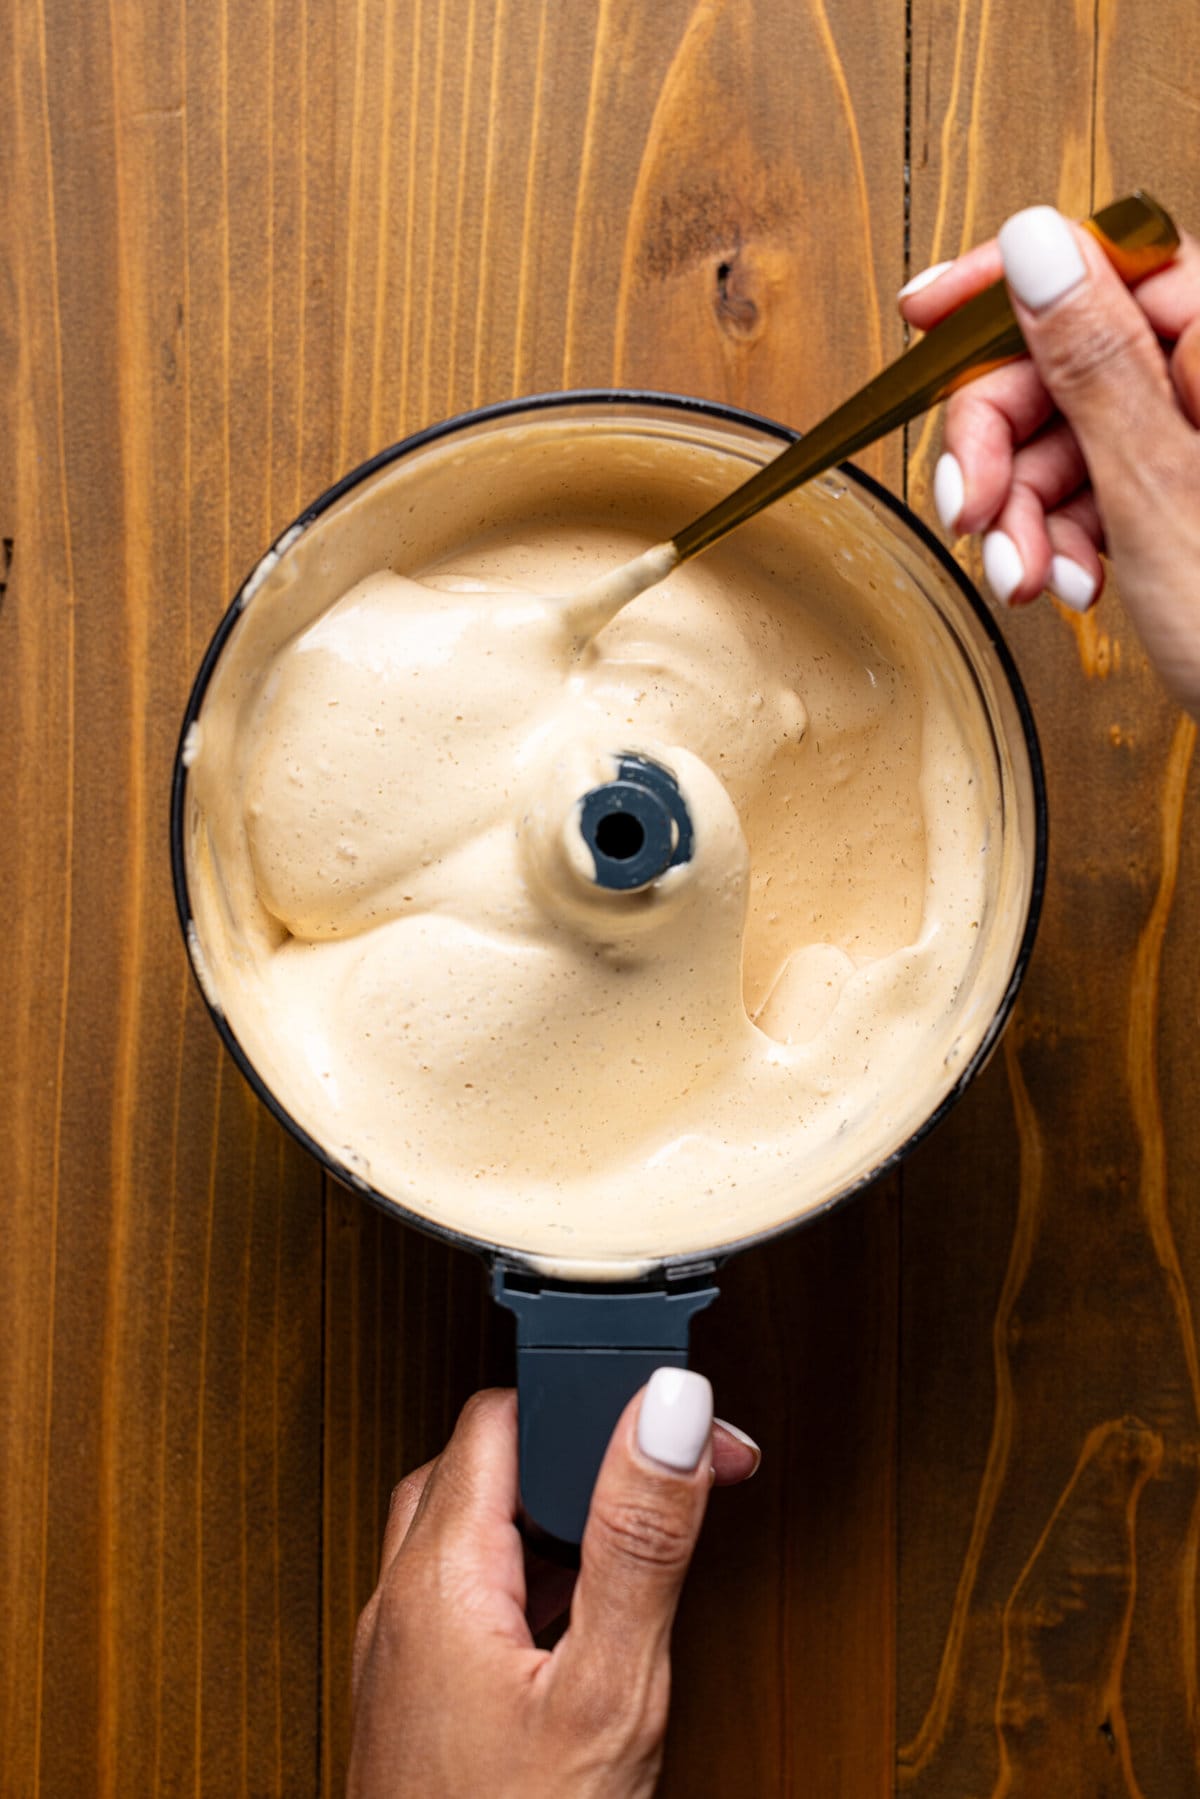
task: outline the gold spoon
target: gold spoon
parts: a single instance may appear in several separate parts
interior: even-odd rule
[[[912,346],[816,426],[671,539],[586,586],[566,602],[572,628],[581,637],[591,637],[631,599],[788,492],[844,460],[950,395],[959,386],[1024,353],[1024,342],[1003,279],[979,293]],[[1140,190],[1101,209],[1085,222],[1126,284],[1133,284],[1166,265],[1179,247],[1179,235],[1169,215],[1154,199]]]

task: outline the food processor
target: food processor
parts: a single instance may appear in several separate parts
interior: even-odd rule
[[[542,624],[504,588],[549,535],[573,568],[575,518],[631,551],[666,536],[796,439],[783,425],[711,401],[605,389],[538,396],[471,411],[383,451],[328,489],[271,547],[238,591],[204,655],[184,715],[172,785],[171,842],[176,900],[194,971],[219,1033],[262,1102],[338,1179],[393,1215],[484,1257],[497,1301],[516,1315],[522,1505],[531,1530],[555,1543],[578,1544],[600,1459],[618,1412],[657,1366],[686,1364],[690,1319],[714,1300],[725,1260],[846,1202],[905,1155],[963,1093],[999,1038],[1031,953],[1045,876],[1046,816],[1040,755],[1027,701],[1006,646],[963,571],[899,500],[848,465],[780,501],[700,561],[737,630],[704,626],[706,597],[673,598],[669,582],[608,663],[572,680],[503,766],[473,730],[480,709],[504,730],[541,704],[508,649]],[[326,623],[351,595],[359,623],[394,598],[379,571],[433,583],[443,693],[472,693],[469,711],[438,714],[385,608],[349,688],[344,644]],[[850,893],[869,867],[875,887],[913,894],[904,931],[884,952],[821,921],[822,892]],[[892,760],[944,861],[908,868],[895,800],[858,792],[855,763],[872,743],[876,782]],[[862,643],[855,721],[823,711],[822,665]],[[392,858],[379,905],[354,871],[363,793],[378,812],[361,824]],[[340,1065],[319,1011],[353,989],[356,1040]],[[454,1085],[419,1035],[445,991]],[[700,670],[680,701],[661,645],[676,627]],[[814,608],[823,607],[804,658],[784,656],[788,608]],[[289,1013],[260,969],[302,970],[309,1013]],[[905,678],[914,685],[893,751],[870,735]],[[690,1054],[688,1079],[668,1080],[654,1057],[655,1031]],[[491,859],[449,845],[439,827],[458,808]],[[241,755],[265,718],[274,734],[269,764]],[[951,930],[944,868],[961,870],[965,898]],[[490,570],[501,539],[509,561],[485,583],[463,573],[463,554]],[[849,1020],[823,1073],[820,1046],[839,1007]],[[737,760],[743,725],[761,747],[751,778]],[[738,687],[741,640],[753,644],[758,675]],[[325,844],[303,886],[289,859]],[[743,929],[750,929],[766,973],[743,963]],[[382,1042],[403,1080],[377,1083]],[[482,625],[442,630],[470,604]]]

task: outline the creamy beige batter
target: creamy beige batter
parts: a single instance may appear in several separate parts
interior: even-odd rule
[[[1007,769],[963,654],[859,499],[833,482],[805,492],[628,603],[619,586],[572,608],[561,599],[647,548],[747,472],[734,456],[658,433],[571,432],[545,423],[517,430],[499,474],[470,444],[431,452],[429,470],[392,470],[271,563],[223,655],[189,748],[189,878],[201,975],[250,1057],[293,1117],[354,1175],[439,1223],[523,1251],[551,1270],[602,1276],[742,1238],[811,1207],[875,1166],[925,1118],[975,1051],[1010,974],[1028,882],[1021,849],[1000,824]],[[673,771],[696,827],[694,857],[632,896],[598,888],[579,828],[579,801],[633,751]]]

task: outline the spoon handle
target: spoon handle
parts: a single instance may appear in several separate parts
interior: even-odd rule
[[[699,553],[779,497],[848,457],[948,396],[957,387],[1022,354],[1024,343],[1003,279],[966,302],[816,426],[672,539],[679,562]],[[1166,211],[1141,190],[1105,207],[1086,221],[1124,281],[1131,285],[1167,264],[1179,246],[1179,234]]]

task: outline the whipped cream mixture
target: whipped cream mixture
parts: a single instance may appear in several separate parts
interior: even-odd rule
[[[189,745],[189,880],[200,974],[253,1063],[291,1115],[352,1175],[442,1225],[522,1251],[550,1271],[606,1276],[764,1231],[819,1203],[877,1165],[925,1119],[977,1047],[1011,973],[1027,883],[1020,851],[1001,830],[1004,772],[981,693],[957,644],[854,493],[820,483],[632,600],[618,583],[563,601],[655,542],[748,471],[735,455],[678,441],[526,425],[501,478],[469,447],[432,453],[424,473],[399,466],[309,529],[269,570],[226,645]],[[632,752],[672,772],[694,825],[693,856],[634,894],[600,888],[580,827],[581,801]]]

